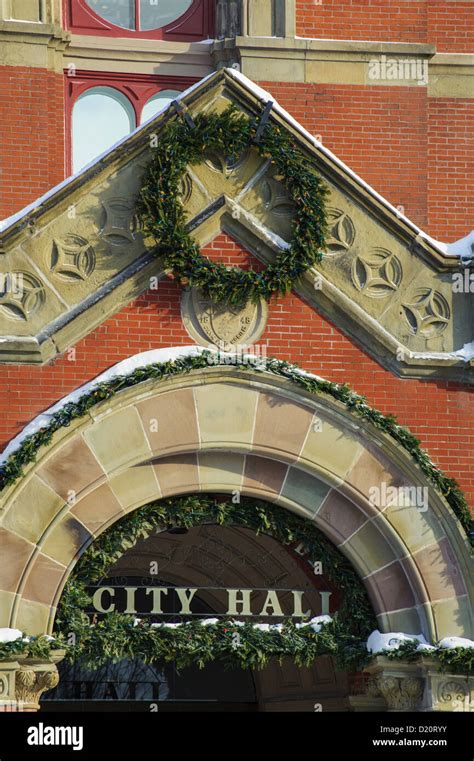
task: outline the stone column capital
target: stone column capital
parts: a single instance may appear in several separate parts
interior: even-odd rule
[[[65,651],[57,650],[47,659],[36,658],[19,655],[14,658],[4,660],[0,662],[0,711],[26,711],[30,712],[39,710],[39,700],[44,692],[55,687],[60,682],[56,664],[64,657]]]

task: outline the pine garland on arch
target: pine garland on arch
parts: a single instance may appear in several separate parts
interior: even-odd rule
[[[71,659],[80,659],[95,666],[114,660],[137,657],[149,662],[156,660],[174,660],[179,668],[194,664],[201,666],[217,657],[230,665],[259,668],[265,666],[271,658],[293,657],[298,665],[310,665],[318,655],[333,654],[342,667],[353,662],[364,662],[368,656],[364,646],[366,636],[375,627],[375,618],[363,584],[347,560],[312,523],[280,507],[256,499],[243,497],[239,503],[217,501],[213,496],[201,494],[158,500],[134,511],[116,523],[94,541],[80,559],[66,585],[59,604],[55,628],[57,636],[74,643],[67,653]],[[252,623],[224,619],[205,627],[200,621],[191,621],[174,628],[152,626],[147,622],[136,622],[133,616],[114,612],[107,614],[92,626],[85,609],[91,606],[91,597],[86,586],[103,582],[105,572],[136,542],[157,532],[176,527],[192,528],[204,523],[244,527],[259,533],[268,534],[284,545],[303,544],[308,562],[321,561],[324,574],[341,589],[342,599],[337,619],[325,624],[318,633],[310,625],[298,627],[292,619],[285,619],[280,629],[261,630]],[[239,647],[235,646],[235,634],[239,637]]]
[[[393,415],[386,415],[369,405],[365,397],[356,393],[346,384],[341,384],[315,377],[302,373],[296,364],[269,357],[265,363],[265,372],[286,378],[307,392],[317,395],[325,394],[342,403],[348,411],[386,433],[407,451],[433,486],[447,501],[468,536],[473,538],[471,531],[472,522],[468,503],[456,480],[448,476],[435,465],[414,434],[407,428],[398,424]],[[25,466],[36,461],[39,450],[51,443],[54,433],[61,428],[69,426],[72,420],[85,416],[91,408],[103,401],[111,398],[120,391],[137,385],[148,380],[160,381],[196,370],[208,368],[215,365],[215,354],[204,349],[198,356],[186,356],[160,363],[154,363],[136,369],[128,375],[117,375],[109,380],[100,382],[87,391],[74,402],[70,401],[52,415],[48,423],[23,439],[16,450],[12,452],[0,467],[0,492],[23,476]],[[232,366],[240,370],[249,371],[253,369],[254,364],[249,356],[245,362],[237,358],[232,362]],[[262,370],[256,357],[257,369]]]
[[[307,270],[322,259],[327,229],[325,202],[328,190],[322,179],[308,168],[308,163],[291,138],[283,129],[268,122],[257,139],[258,124],[240,112],[232,103],[223,113],[198,114],[191,126],[185,119],[177,118],[168,124],[160,135],[158,145],[152,149],[153,155],[145,172],[136,208],[143,232],[156,240],[155,255],[164,257],[165,266],[180,283],[199,288],[215,302],[239,305],[262,298],[268,301],[272,295],[288,293]],[[186,227],[186,214],[180,199],[180,183],[187,166],[201,163],[206,151],[213,151],[231,159],[238,157],[251,146],[255,146],[261,156],[274,164],[295,206],[291,245],[279,251],[274,262],[261,272],[227,267],[204,257]]]

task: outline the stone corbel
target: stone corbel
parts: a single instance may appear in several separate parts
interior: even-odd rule
[[[60,682],[56,663],[64,658],[64,651],[58,650],[53,652],[48,660],[19,656],[15,659],[10,659],[0,662],[0,712],[34,712],[40,709],[39,701],[45,691],[52,689]]]

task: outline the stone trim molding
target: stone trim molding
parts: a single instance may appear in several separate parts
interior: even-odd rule
[[[287,38],[266,38],[237,36],[231,39],[216,40],[211,47],[211,54],[216,68],[237,65],[246,76],[256,81],[295,82],[315,84],[358,85],[384,87],[399,86],[427,88],[428,97],[438,98],[449,97],[470,99],[474,97],[474,54],[461,55],[437,53],[434,45],[417,43],[368,42]],[[401,67],[409,63],[415,71],[419,69],[423,76],[405,76],[399,79],[372,77],[371,70],[375,61],[384,59]]]
[[[149,381],[124,391],[91,409],[89,415],[54,433],[52,443],[39,452],[37,462],[26,467],[24,479],[5,490],[0,505],[0,538],[3,560],[0,570],[0,624],[35,634],[52,631],[55,611],[64,583],[81,554],[100,532],[130,511],[160,497],[196,492],[240,493],[276,503],[313,521],[349,559],[365,584],[382,631],[422,632],[430,642],[449,635],[472,637],[471,609],[468,596],[474,587],[467,540],[449,507],[425,480],[406,452],[386,435],[350,415],[340,403],[295,390],[289,381],[254,371],[218,366],[159,383]],[[421,512],[413,502],[403,507],[382,500],[378,506],[371,495],[373,485],[426,487],[429,507]]]

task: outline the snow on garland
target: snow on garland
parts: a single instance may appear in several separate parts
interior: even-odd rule
[[[474,669],[474,641],[457,637],[446,637],[435,646],[427,644],[423,636],[398,633],[381,634],[378,630],[373,631],[366,643],[355,638],[347,640],[347,634],[340,630],[336,621],[328,616],[320,616],[296,625],[292,620],[279,624],[257,624],[236,620],[201,619],[193,622],[179,623],[148,624],[139,619],[130,620],[128,635],[130,642],[128,657],[138,657],[133,644],[133,632],[140,632],[140,657],[147,662],[158,660],[174,660],[179,668],[194,664],[202,668],[209,662],[215,659],[245,668],[262,668],[273,658],[293,657],[297,665],[310,666],[319,655],[333,655],[339,667],[354,670],[362,670],[376,654],[393,659],[413,661],[425,656],[439,663],[440,669],[470,675]],[[49,658],[54,651],[65,649],[70,658],[76,652],[66,644],[62,637],[39,636],[31,637],[15,629],[0,629],[0,660],[19,656]],[[106,653],[99,650],[90,653],[86,659],[93,668],[127,656],[113,651]],[[109,637],[112,645],[114,633]]]
[[[445,637],[435,645],[429,644],[422,634],[416,635],[399,632],[381,633],[378,629],[371,633],[367,641],[367,651],[372,655],[382,655],[392,660],[401,659],[410,661],[417,660],[421,655],[438,661],[442,669],[458,673],[471,674],[474,670],[474,641],[466,638],[456,637]]]
[[[419,440],[406,428],[397,424],[394,416],[384,414],[368,405],[366,398],[351,390],[349,386],[328,381],[301,370],[297,365],[273,358],[267,358],[263,369],[260,359],[249,355],[244,358],[235,355],[232,365],[241,370],[251,370],[255,361],[260,372],[267,372],[290,380],[308,392],[315,394],[325,393],[344,404],[349,411],[388,434],[412,456],[428,479],[448,503],[468,534],[471,526],[470,510],[463,494],[456,481],[443,473],[432,461],[426,451],[421,448]],[[35,461],[39,449],[51,442],[54,432],[69,425],[72,420],[86,415],[93,406],[112,397],[121,390],[129,388],[151,379],[162,380],[185,373],[215,365],[215,352],[204,350],[198,354],[190,354],[163,362],[158,362],[137,368],[128,374],[114,376],[91,386],[80,396],[54,412],[46,424],[30,435],[23,438],[17,449],[10,454],[0,467],[0,491],[23,475],[23,466]]]
[[[373,625],[365,592],[360,581],[348,562],[312,523],[277,506],[245,497],[240,504],[216,502],[212,496],[200,495],[159,500],[124,517],[96,539],[80,559],[67,583],[60,601],[54,636],[29,636],[17,629],[0,629],[0,659],[21,655],[46,658],[55,650],[64,648],[68,658],[93,667],[125,658],[139,658],[147,662],[174,660],[180,668],[193,664],[201,667],[215,659],[244,668],[261,668],[274,658],[292,657],[298,665],[310,666],[319,655],[334,655],[339,669],[362,670],[374,655],[413,660],[425,655],[438,661],[441,668],[468,674],[474,666],[474,642],[456,637],[445,638],[435,646],[429,645],[422,635],[395,633],[381,634],[377,629],[366,639]],[[291,618],[275,624],[213,618],[173,623],[150,623],[130,615],[111,613],[92,625],[85,611],[92,601],[86,586],[102,579],[106,571],[130,547],[163,527],[180,525],[188,528],[203,522],[216,522],[221,525],[240,524],[259,532],[267,532],[283,543],[302,543],[308,550],[306,558],[320,558],[329,579],[336,579],[343,596],[337,617],[321,616],[297,623]]]
[[[190,125],[187,121],[178,117],[169,123],[161,134],[145,173],[136,208],[143,232],[156,242],[155,255],[164,257],[165,265],[182,284],[200,288],[214,301],[229,304],[242,304],[262,298],[269,300],[272,294],[287,294],[303,274],[322,258],[327,228],[325,201],[328,191],[321,178],[308,168],[308,162],[289,135],[283,129],[268,122],[259,130],[258,120],[251,121],[232,104],[222,113],[198,114]],[[206,153],[211,151],[225,157],[229,162],[236,160],[253,145],[262,157],[270,160],[288,191],[295,208],[291,245],[280,248],[274,263],[268,265],[263,272],[230,268],[205,258],[186,227],[186,214],[180,199],[180,187],[187,166],[201,163]]]

